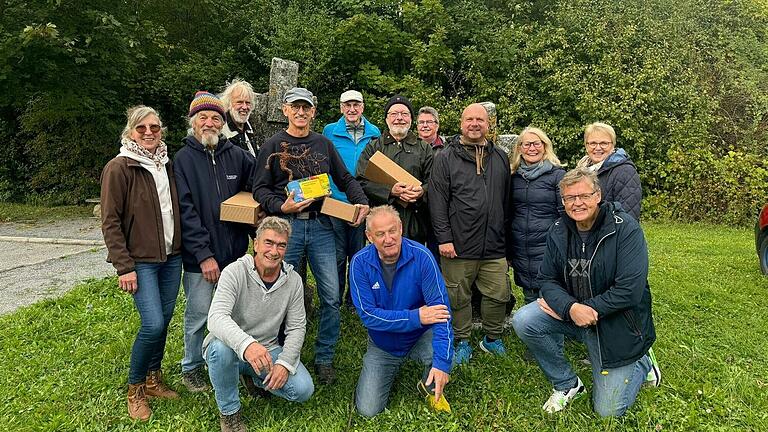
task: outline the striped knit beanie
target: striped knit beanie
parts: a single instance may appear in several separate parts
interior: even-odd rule
[[[222,117],[225,117],[225,108],[223,102],[215,95],[206,91],[197,91],[190,105],[188,117],[191,117],[200,111],[207,110],[218,112]]]

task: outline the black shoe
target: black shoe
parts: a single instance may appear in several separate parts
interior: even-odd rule
[[[329,385],[334,382],[336,377],[335,370],[331,364],[323,364],[317,363],[314,367],[317,378],[320,384]]]
[[[182,374],[182,379],[183,383],[190,392],[203,392],[211,389],[208,378],[208,374],[206,372],[204,367],[201,366],[193,370]]]
[[[240,374],[240,381],[243,386],[247,392],[253,399],[268,398],[271,396],[271,393],[257,386],[254,382],[252,377],[248,375],[244,375]]]

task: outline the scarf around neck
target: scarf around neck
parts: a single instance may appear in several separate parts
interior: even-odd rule
[[[159,170],[169,161],[166,143],[161,140],[154,154],[145,149],[134,141],[124,137],[121,141],[122,149],[126,150],[127,152],[148,160],[154,163],[157,169]]]
[[[543,158],[542,160],[534,164],[528,164],[525,160],[521,160],[520,164],[516,172],[521,175],[524,179],[529,180],[534,180],[546,173],[550,171],[554,166],[551,162]]]

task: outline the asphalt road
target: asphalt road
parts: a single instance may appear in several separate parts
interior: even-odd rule
[[[93,217],[58,221],[37,221],[33,223],[0,223],[0,315],[12,312],[21,307],[32,304],[43,299],[59,297],[79,283],[92,278],[101,278],[115,274],[112,266],[105,261],[106,251],[101,241],[102,237],[99,221]],[[83,244],[56,244],[63,242]],[[15,238],[9,242],[7,238]]]

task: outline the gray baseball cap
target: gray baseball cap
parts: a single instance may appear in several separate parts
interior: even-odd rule
[[[283,99],[284,103],[293,103],[297,101],[304,101],[308,103],[314,107],[315,105],[312,93],[305,88],[295,87],[288,90],[285,94]]]

